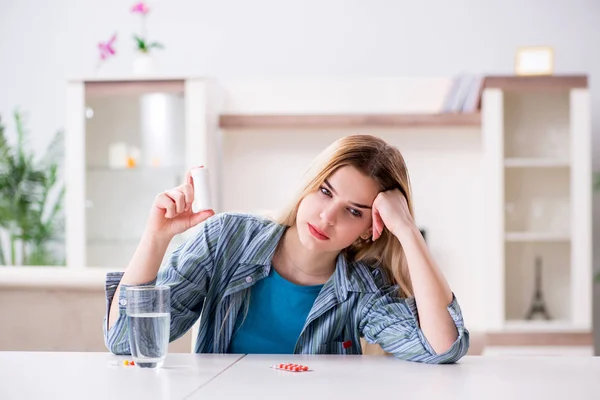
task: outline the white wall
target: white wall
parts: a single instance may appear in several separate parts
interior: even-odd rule
[[[154,2],[156,7],[149,20],[150,33],[168,47],[158,59],[166,74],[212,75],[219,79],[242,78],[318,78],[396,76],[443,76],[465,71],[488,73],[512,73],[515,50],[520,45],[546,44],[556,48],[556,73],[591,73],[592,99],[599,93],[594,84],[596,72],[600,70],[600,56],[593,46],[600,33],[597,17],[600,13],[600,2],[593,0],[577,0],[552,3],[539,0],[510,0],[498,1],[458,0],[451,2],[444,0],[403,1],[393,0],[315,0],[293,1],[268,0],[242,1],[223,0],[218,1],[164,0]],[[29,113],[31,129],[37,146],[43,145],[52,132],[64,125],[64,82],[67,77],[92,75],[97,58],[96,44],[118,30],[118,57],[103,65],[102,74],[121,74],[130,72],[133,58],[131,34],[138,29],[137,20],[127,12],[130,3],[119,0],[92,1],[88,0],[0,0],[0,114],[5,118],[18,105]],[[408,162],[421,172],[414,172],[415,187],[433,185],[436,177],[428,175],[417,150],[407,154]],[[417,198],[417,209],[429,209],[422,216],[423,222],[434,223],[443,209],[426,206],[430,199]],[[471,169],[476,163],[473,153],[467,153],[458,160],[457,168]],[[470,146],[476,145],[478,140],[466,133],[452,135]],[[483,193],[467,190],[467,201],[476,205]],[[600,126],[600,112],[594,114],[594,131]],[[408,140],[418,143],[426,137],[410,134]],[[250,140],[246,131],[235,146],[241,146],[244,140]],[[328,132],[319,141],[335,137],[336,132]],[[600,151],[600,140],[595,139],[594,148]],[[447,180],[442,188],[455,188]],[[469,249],[462,257],[472,257]],[[307,159],[310,152],[297,157]],[[266,140],[258,135],[252,140]],[[595,111],[600,107],[594,100]]]
[[[209,74],[221,79],[238,78],[276,78],[360,76],[444,76],[466,70],[489,73],[512,73],[516,46],[531,44],[547,44],[555,47],[557,73],[594,73],[600,70],[600,55],[595,50],[595,38],[600,37],[600,25],[596,22],[600,11],[600,2],[593,0],[578,0],[555,2],[536,0],[420,0],[310,0],[296,1],[264,0],[150,0],[156,6],[149,19],[149,33],[167,47],[159,60],[166,74]],[[97,41],[108,39],[115,30],[119,34],[117,45],[118,56],[103,65],[102,73],[125,73],[130,71],[133,58],[133,33],[138,31],[138,20],[127,11],[132,2],[119,0],[0,0],[0,113],[5,117],[18,105],[30,113],[30,129],[37,135],[46,137],[64,124],[64,80],[69,76],[93,75],[97,60]],[[600,113],[596,113],[595,126],[600,123]]]

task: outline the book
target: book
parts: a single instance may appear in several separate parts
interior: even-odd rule
[[[442,110],[443,113],[470,113],[478,111],[480,104],[480,99],[484,81],[484,77],[480,75],[461,73],[455,77],[446,96]]]

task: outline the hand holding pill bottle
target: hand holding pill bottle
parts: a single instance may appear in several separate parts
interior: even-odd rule
[[[146,228],[147,233],[154,236],[169,239],[197,225],[215,214],[212,208],[209,182],[207,169],[203,167],[194,167],[187,172],[185,182],[181,185],[158,194],[154,201]]]

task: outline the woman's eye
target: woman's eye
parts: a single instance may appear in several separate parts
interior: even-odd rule
[[[324,187],[320,187],[321,194],[322,192],[324,195],[331,196],[331,192],[326,188]]]
[[[355,209],[350,208],[349,210],[352,215],[356,217],[361,217],[362,215],[363,214],[359,211]]]

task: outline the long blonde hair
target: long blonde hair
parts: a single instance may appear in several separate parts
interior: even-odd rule
[[[375,181],[379,186],[380,191],[399,189],[406,198],[411,216],[413,212],[411,187],[406,165],[403,157],[398,149],[390,145],[380,138],[369,135],[350,135],[337,140],[325,149],[308,168],[305,175],[305,181],[288,206],[276,220],[281,224],[292,227],[296,221],[296,216],[300,203],[305,196],[318,190],[325,180],[340,167],[347,166],[352,166]],[[413,294],[412,285],[403,249],[397,238],[385,228],[382,234],[376,241],[359,239],[343,251],[351,259],[368,263],[381,263],[387,272],[389,278],[400,287],[402,296],[409,297]]]

